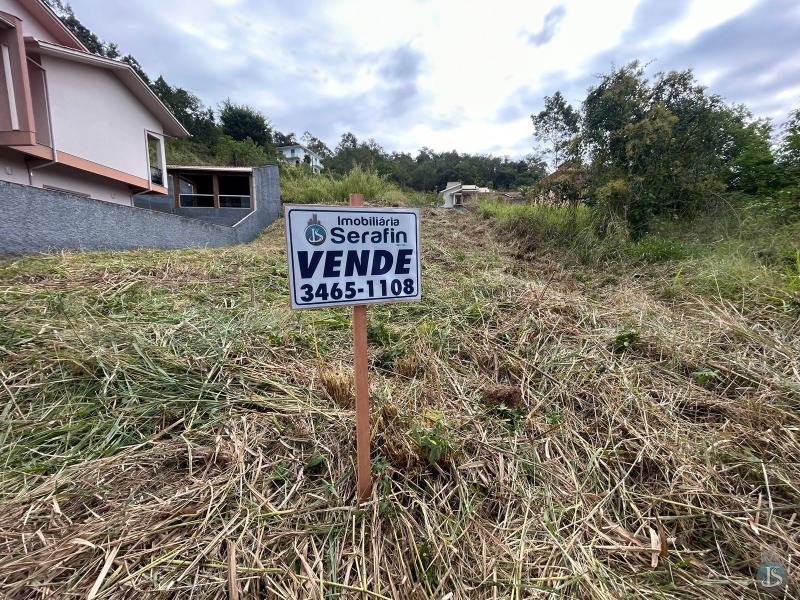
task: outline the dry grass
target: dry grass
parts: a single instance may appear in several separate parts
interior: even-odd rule
[[[776,559],[792,572],[798,560],[800,345],[798,325],[769,312],[743,314],[734,306],[685,296],[665,303],[635,279],[621,276],[618,283],[578,282],[556,261],[518,261],[470,214],[425,210],[423,217],[425,284],[423,303],[370,308],[375,485],[371,502],[354,503],[354,416],[349,407],[349,312],[342,309],[297,313],[288,311],[281,223],[252,245],[222,250],[52,256],[0,264],[0,405],[3,426],[0,435],[0,596],[7,598],[512,598],[556,596],[588,598],[758,598],[753,575],[764,560]]]
[[[344,408],[354,408],[355,402],[353,387],[353,375],[341,366],[329,369],[323,369],[320,374],[320,382],[327,397],[338,406]]]

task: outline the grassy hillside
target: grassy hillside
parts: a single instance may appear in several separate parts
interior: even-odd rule
[[[281,164],[281,189],[283,201],[289,203],[301,203],[346,204],[352,190],[357,190],[369,201],[377,201],[384,205],[394,205],[433,206],[442,203],[441,198],[431,192],[423,192],[402,190],[384,176],[380,176],[376,172],[355,167],[343,175],[335,175],[324,171],[319,174],[314,174],[304,167],[293,167]]]
[[[512,204],[494,201],[484,201],[477,212],[492,223],[500,235],[512,242],[524,254],[556,253],[576,263],[580,270],[590,265],[611,273],[632,272],[652,283],[650,289],[667,298],[689,293],[701,294],[711,301],[731,302],[750,312],[766,312],[775,317],[800,317],[800,216],[795,209],[772,214],[751,199],[747,200],[733,203],[725,201],[702,216],[689,219],[656,221],[650,233],[636,240],[630,240],[624,227],[617,223],[605,223],[599,213],[582,203],[574,207],[543,204]]]
[[[247,597],[314,598],[516,598],[555,595],[586,598],[758,598],[753,576],[762,562],[799,556],[796,516],[799,501],[800,328],[796,316],[779,308],[757,312],[687,287],[668,295],[655,270],[670,263],[625,269],[577,261],[566,247],[545,252],[512,244],[496,231],[494,222],[467,212],[423,209],[423,302],[369,308],[374,473],[376,482],[371,502],[356,506],[349,310],[289,311],[282,221],[252,244],[227,249],[70,254],[14,259],[0,263],[0,545],[0,596],[10,598],[126,597],[197,598]]]

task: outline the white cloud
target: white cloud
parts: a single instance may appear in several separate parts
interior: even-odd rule
[[[736,68],[735,59],[709,64],[690,52],[696,40],[754,7],[754,0],[690,1],[662,4],[662,0],[620,0],[606,3],[589,0],[494,2],[471,0],[422,0],[398,2],[367,0],[308,1],[300,3],[254,0],[175,0],[166,11],[162,0],[115,1],[70,0],[79,18],[103,38],[118,42],[123,51],[133,53],[153,76],[163,72],[168,81],[196,92],[212,107],[227,97],[259,107],[282,130],[299,132],[309,128],[334,146],[345,127],[361,138],[373,137],[388,149],[414,151],[422,146],[466,152],[492,151],[518,156],[526,153],[532,144],[529,114],[541,108],[541,97],[561,88],[574,103],[580,100],[592,75],[637,57],[647,60],[672,55],[698,60],[704,83],[724,84]],[[764,108],[774,113],[791,104],[793,87],[774,74],[774,92]],[[775,55],[785,61],[786,49],[775,48]],[[795,13],[785,19],[797,26]],[[758,41],[768,49],[771,38]],[[668,65],[686,69],[694,64]]]
[[[726,0],[722,2],[695,2],[690,5],[686,15],[663,36],[658,39],[658,44],[664,44],[672,42],[687,42],[695,38],[704,31],[711,29],[741,14],[755,5],[758,0]]]

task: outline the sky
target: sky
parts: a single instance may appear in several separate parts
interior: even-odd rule
[[[333,148],[343,132],[351,131],[360,139],[374,138],[387,150],[415,152],[420,148],[523,157],[534,149],[530,115],[542,109],[543,97],[559,89],[576,107],[603,73],[637,58],[648,64],[648,73],[692,67],[699,82],[732,103],[745,103],[755,115],[782,122],[790,111],[800,107],[800,0],[529,0],[525,1],[419,0],[135,0],[69,0],[78,18],[104,40],[116,42],[123,53],[132,53],[152,77],[162,74],[168,82],[196,93],[205,104],[215,107],[226,98],[251,105],[265,114],[279,131],[301,134],[308,129]]]

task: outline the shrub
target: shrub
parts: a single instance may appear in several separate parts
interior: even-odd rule
[[[561,165],[557,170],[543,178],[533,186],[525,190],[525,197],[533,201],[553,201],[557,203],[563,203],[576,204],[587,195],[588,172],[585,167],[576,162],[568,162]]]
[[[431,426],[415,425],[411,431],[411,436],[417,445],[420,458],[426,461],[431,465],[437,464],[441,466],[445,465],[451,460],[453,449],[449,438],[448,438],[446,426],[439,422],[437,422]]]

